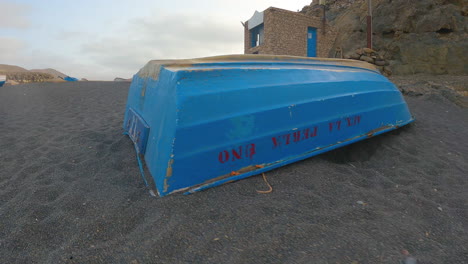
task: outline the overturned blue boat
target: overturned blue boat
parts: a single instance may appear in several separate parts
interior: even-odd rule
[[[6,75],[0,75],[0,87],[1,87],[5,84],[6,80]]]
[[[250,55],[230,55],[188,60],[151,61],[134,76],[130,87],[123,126],[125,131],[133,141],[139,157],[143,157],[158,192],[162,196],[176,192],[189,193],[251,176],[401,127],[413,121],[412,117],[402,95],[397,88],[372,65],[365,62],[335,59],[320,59],[286,56]]]
[[[67,76],[62,79],[69,82],[79,81],[78,80],[78,79],[74,77]]]

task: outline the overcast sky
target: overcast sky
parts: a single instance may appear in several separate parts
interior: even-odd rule
[[[44,68],[53,68],[71,76],[93,80],[111,80],[117,77],[131,78],[147,61],[154,59],[190,58],[226,54],[236,54],[243,53],[243,29],[240,21],[246,21],[252,16],[255,10],[262,11],[271,6],[296,11],[313,0],[138,0],[82,0],[78,1],[66,0],[0,0],[0,64],[8,64],[20,66],[27,69]]]

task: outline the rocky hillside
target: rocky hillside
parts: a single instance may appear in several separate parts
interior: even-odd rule
[[[7,74],[6,72],[7,83],[12,85],[17,84],[23,83],[40,82],[46,82],[55,81],[54,77],[51,75],[46,73],[28,72],[8,72]]]
[[[0,64],[0,72],[4,74],[10,72],[27,72],[29,71],[21,67],[13,65],[4,64]]]
[[[468,0],[422,0],[418,1],[398,0],[373,0],[373,32],[374,50],[383,55],[385,60],[389,62],[389,68],[395,74],[429,73],[434,74],[468,74],[468,68],[468,13]],[[339,33],[332,51],[333,55],[336,48],[341,47],[345,55],[352,56],[356,50],[366,46],[366,27],[367,5],[366,0],[328,0],[326,7],[326,14],[327,20]],[[312,16],[321,16],[322,12],[317,0],[310,5],[304,7],[301,12]]]
[[[54,69],[48,68],[46,69],[33,69],[29,71],[33,72],[46,73],[51,75],[55,77],[54,78],[58,79],[62,79],[66,77],[67,75]]]
[[[4,64],[0,64],[0,75],[6,75],[7,79],[7,83],[12,85],[21,83],[40,82],[61,82],[66,75],[56,70],[48,68],[49,69],[38,69],[28,70],[18,66]]]

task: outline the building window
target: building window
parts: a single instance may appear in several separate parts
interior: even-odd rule
[[[263,23],[255,27],[250,30],[251,36],[251,47],[255,47],[263,44],[264,34],[264,27]]]

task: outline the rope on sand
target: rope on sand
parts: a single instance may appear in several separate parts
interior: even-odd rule
[[[267,194],[272,192],[273,190],[272,186],[268,183],[265,173],[262,173],[263,178],[264,182],[268,185],[269,189],[270,190],[263,191],[257,190],[258,193],[263,194]]]

